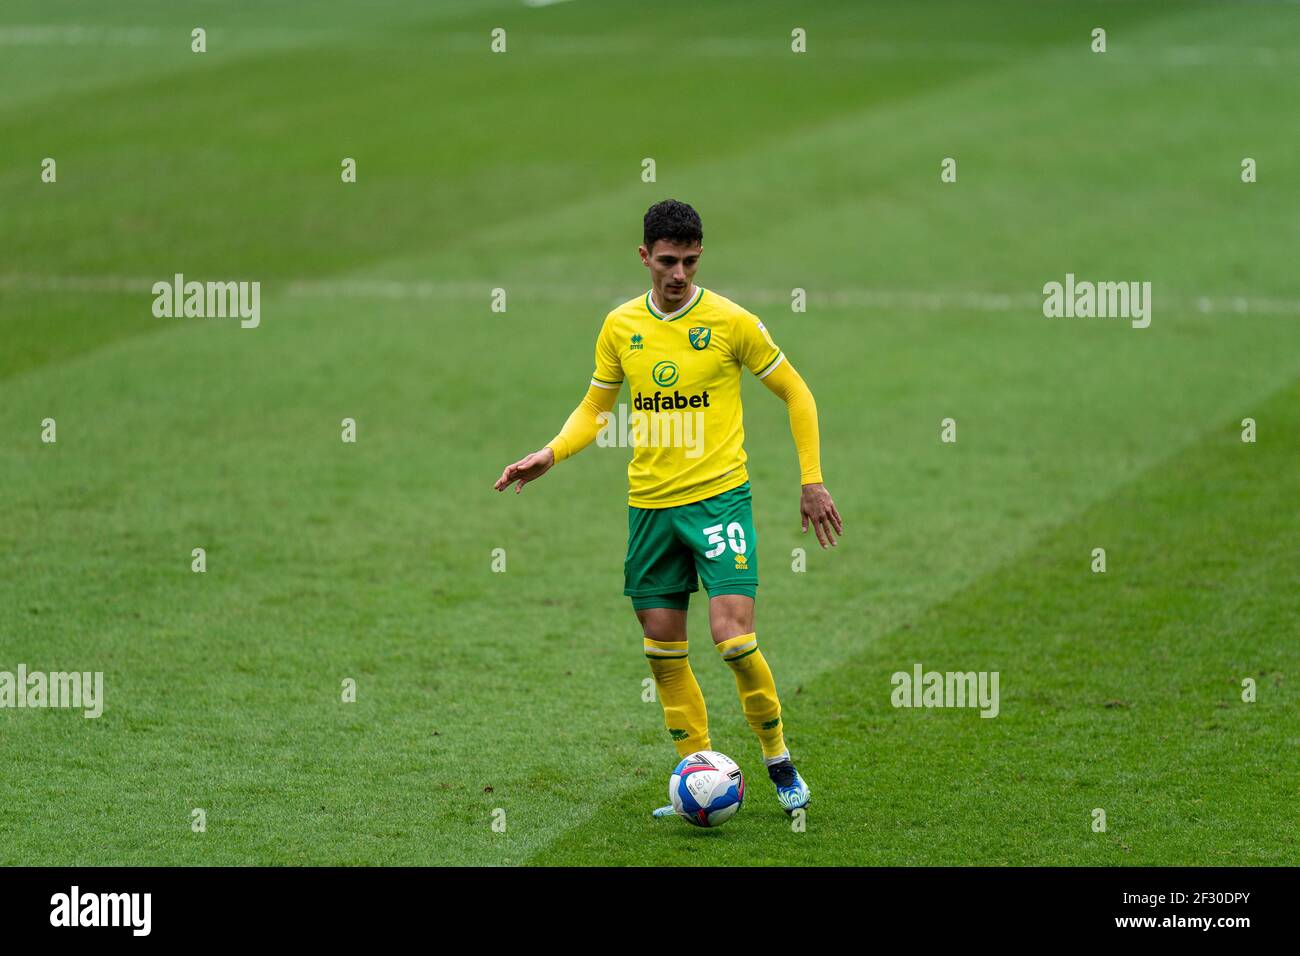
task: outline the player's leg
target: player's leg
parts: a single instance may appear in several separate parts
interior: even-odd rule
[[[629,508],[629,534],[624,593],[630,596],[643,632],[643,646],[664,713],[665,725],[680,757],[709,747],[706,706],[689,661],[686,631],[686,614],[690,592],[698,589],[692,555],[673,536],[671,509],[649,509]]]
[[[769,766],[789,760],[789,752],[784,740],[780,702],[771,669],[759,646],[754,623],[754,598],[745,594],[723,593],[722,587],[710,593],[710,625],[716,649],[733,674],[745,717],[761,745],[765,762]]]
[[[656,686],[656,695],[662,706],[666,728],[680,756],[711,748],[707,726],[707,710],[702,693],[689,662],[686,624],[688,592],[676,594],[633,599],[635,612],[643,630],[643,647]]]
[[[733,673],[744,714],[760,743],[768,773],[776,788],[779,803],[788,813],[807,806],[810,800],[810,789],[794,766],[784,739],[782,710],[772,672],[758,644],[754,621],[754,598],[747,594],[724,593],[728,586],[722,584],[717,591],[711,591],[710,624],[716,648]]]
[[[656,687],[656,695],[663,707],[666,727],[681,757],[698,750],[710,749],[705,703],[687,656],[686,613],[690,592],[678,594],[647,598],[633,598],[634,609],[644,635],[644,646]],[[675,811],[671,803],[651,811],[653,816],[659,818],[673,815]]]
[[[754,607],[758,578],[758,554],[748,482],[738,488],[682,509],[696,509],[676,528],[685,541],[695,544],[696,569],[710,595],[710,626],[717,651],[733,673],[744,716],[759,740],[769,775],[777,786],[778,800],[788,812],[808,804],[809,788],[794,768],[784,739],[782,711],[772,671],[760,649],[754,623]]]

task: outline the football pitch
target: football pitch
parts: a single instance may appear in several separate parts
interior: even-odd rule
[[[1254,3],[505,2],[83,3],[7,0],[0,31],[0,670],[103,672],[103,714],[0,706],[0,865],[1295,865],[1300,862],[1300,161],[1300,4]],[[698,283],[758,313],[817,397],[825,479],[846,524],[841,546],[825,552],[799,530],[799,474],[784,406],[747,374],[745,422],[761,570],[756,629],[777,679],[791,750],[814,795],[802,827],[779,809],[726,667],[712,652],[703,591],[692,602],[689,630],[715,748],[737,759],[749,779],[744,810],[717,831],[651,818],[675,761],[623,585],[628,449],[592,446],[516,496],[490,490],[503,466],[548,441],[584,393],[603,315],[648,287],[636,250],[645,208],[669,196],[695,205],[706,232]],[[261,282],[260,320],[155,317],[153,283],[185,279]],[[1150,320],[1044,316],[1043,286],[1067,280],[1151,282]],[[998,673],[999,709],[893,706],[893,674],[924,671]]]

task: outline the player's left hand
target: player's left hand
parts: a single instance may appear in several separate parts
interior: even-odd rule
[[[843,526],[841,518],[828,491],[822,483],[811,483],[802,485],[800,509],[802,516],[802,533],[806,533],[811,522],[818,540],[823,549],[837,544],[835,534],[843,535]]]

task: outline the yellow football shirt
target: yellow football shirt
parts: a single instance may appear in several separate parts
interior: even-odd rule
[[[665,508],[696,502],[736,488],[748,480],[741,404],[741,368],[746,367],[761,379],[771,373],[785,358],[758,317],[722,296],[698,286],[692,299],[671,315],[661,314],[649,293],[622,304],[607,315],[597,340],[592,385],[618,390],[625,380],[630,388],[627,403],[613,411],[606,427],[616,429],[635,448],[629,466],[629,505],[641,508]]]

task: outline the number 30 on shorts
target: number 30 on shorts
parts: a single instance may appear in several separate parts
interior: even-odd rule
[[[722,534],[724,526],[720,524],[701,529],[706,538],[706,543],[714,546],[705,552],[705,557],[712,559],[717,557],[725,551],[729,545],[732,551],[742,555],[746,553],[747,547],[743,525],[738,522],[733,522],[726,526],[727,539],[725,541]]]

